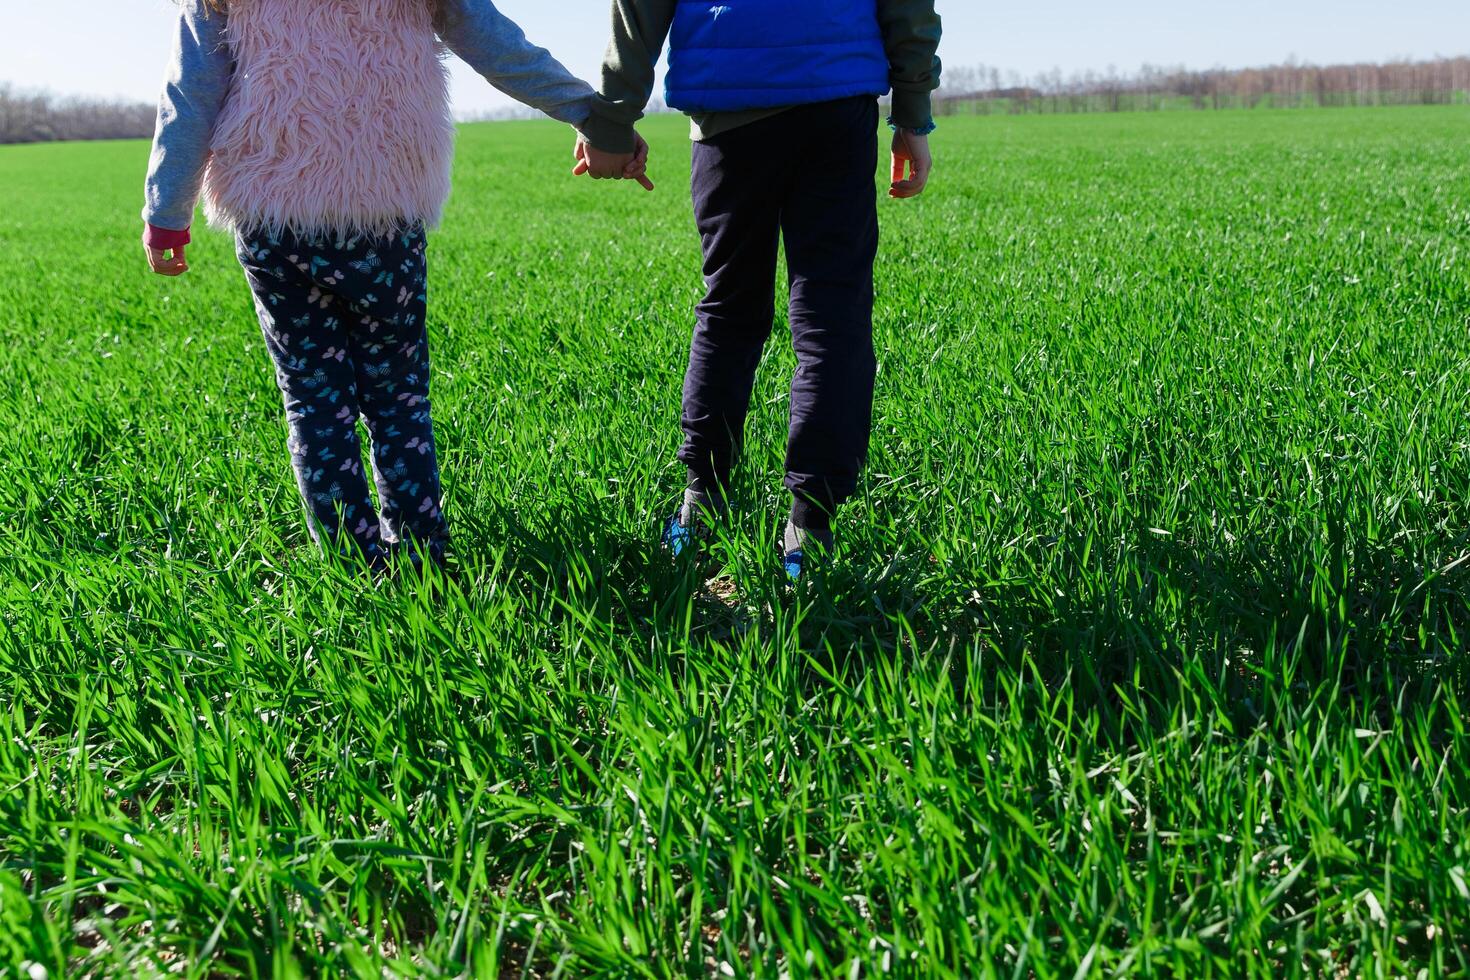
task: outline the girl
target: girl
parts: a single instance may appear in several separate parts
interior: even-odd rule
[[[403,545],[414,562],[442,562],[447,538],[429,399],[429,360],[425,326],[426,288],[425,229],[436,224],[449,189],[453,134],[440,41],[499,89],[557,119],[579,127],[590,115],[593,92],[485,0],[227,0],[183,0],[146,183],[144,243],[152,270],[169,277],[186,272],[185,245],[200,190],[210,223],[232,231],[285,402],[293,461],[313,540],[382,568]],[[357,418],[366,422],[380,509],[375,510],[364,475]],[[623,158],[628,178],[643,178],[646,143]]]

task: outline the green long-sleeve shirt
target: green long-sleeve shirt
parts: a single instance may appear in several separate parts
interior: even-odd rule
[[[609,152],[627,152],[633,149],[633,126],[642,116],[654,89],[656,66],[673,21],[677,0],[613,0],[613,29],[601,73],[600,91],[583,131],[595,146]],[[891,122],[900,128],[923,129],[932,121],[930,95],[940,82],[941,64],[936,53],[941,34],[941,20],[935,9],[935,0],[877,0],[879,19],[890,67],[890,83],[893,89]],[[692,139],[706,139],[784,110],[761,109],[739,112],[700,113],[692,115]]]

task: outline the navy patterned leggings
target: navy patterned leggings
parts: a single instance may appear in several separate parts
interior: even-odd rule
[[[374,566],[383,564],[395,549],[410,544],[413,554],[440,561],[448,538],[429,402],[430,365],[425,323],[427,277],[424,233],[417,230],[388,237],[310,240],[290,234],[256,233],[239,235],[236,252],[252,290],[263,334],[284,399],[292,460],[314,540],[342,554],[358,554]],[[358,418],[363,420],[371,440],[371,462],[380,508],[375,510],[364,473]]]

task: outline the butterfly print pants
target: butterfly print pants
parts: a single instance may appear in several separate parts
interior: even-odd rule
[[[264,338],[284,400],[292,461],[314,541],[343,555],[355,554],[378,566],[395,550],[409,547],[415,555],[440,561],[448,538],[429,402],[430,363],[426,331],[426,242],[422,229],[383,237],[303,237],[287,233],[262,232],[238,235],[236,252],[251,287]],[[377,489],[378,507],[374,507],[364,470],[359,418],[370,437],[370,466]]]

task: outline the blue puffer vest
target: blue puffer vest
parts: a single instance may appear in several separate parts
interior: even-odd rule
[[[678,0],[670,38],[666,101],[671,107],[687,112],[735,111],[812,103],[860,95],[881,96],[889,91],[889,67],[877,14],[877,0]]]

